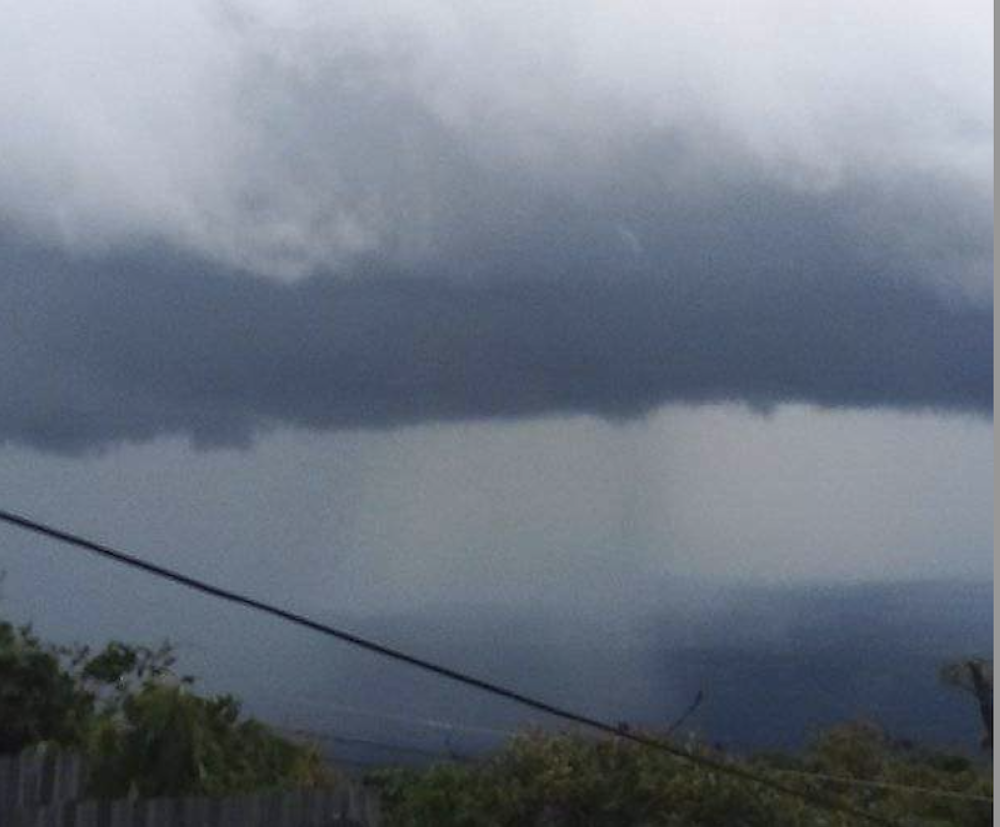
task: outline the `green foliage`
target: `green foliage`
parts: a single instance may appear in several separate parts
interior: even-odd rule
[[[898,789],[902,787],[926,788],[973,796],[993,796],[992,765],[976,763],[965,757],[916,748],[908,743],[893,742],[872,723],[850,723],[833,728],[819,737],[802,760],[803,770],[870,780],[888,787],[854,788],[844,785],[828,784],[826,788],[842,792],[899,820],[918,819],[920,824],[971,827],[992,825],[992,807],[988,804],[958,798],[940,797]]]
[[[425,770],[386,770],[374,773],[370,780],[382,790],[388,825],[399,827],[504,827],[535,825],[550,827],[635,827],[640,824],[677,827],[847,827],[855,822],[849,817],[834,815],[791,798],[730,777],[706,771],[663,754],[617,739],[593,739],[580,736],[531,733],[514,739],[496,755],[479,763],[438,765]],[[949,790],[974,795],[993,795],[990,771],[961,758],[934,756],[894,745],[871,725],[848,725],[824,733],[803,756],[777,755],[744,760],[713,754],[716,759],[728,761],[800,789],[820,793],[902,823],[962,827],[991,824],[991,806],[983,803],[815,779],[805,774],[821,772],[832,776]]]
[[[134,791],[146,798],[195,792],[211,794],[288,787],[318,786],[330,780],[317,752],[279,737],[255,720],[239,720],[239,705],[230,695],[204,699],[180,687],[150,682],[125,697],[118,715],[101,719],[91,746],[92,790],[100,796],[115,797]]]
[[[404,827],[467,827],[541,825],[556,827],[633,827],[643,825],[726,827],[796,827],[807,823],[794,805],[780,810],[772,793],[752,788],[729,777],[697,769],[670,756],[625,741],[534,733],[515,738],[499,754],[479,764],[436,766],[424,772],[392,771],[376,774],[372,781],[382,788],[388,824]]]
[[[191,677],[177,677],[172,670],[175,658],[169,643],[156,649],[113,642],[94,655],[85,646],[70,649],[46,646],[28,629],[0,623],[0,752],[16,752],[32,744],[47,742],[84,752],[91,772],[90,791],[99,796],[121,796],[134,791],[144,796],[224,793],[332,784],[333,778],[314,747],[284,739],[256,720],[241,718],[239,704],[232,696],[203,697],[193,692]]]
[[[873,780],[880,778],[886,769],[886,763],[891,760],[891,745],[880,729],[873,724],[866,722],[852,722],[831,729],[821,734],[814,742],[809,753],[808,768],[815,772],[849,776],[853,778]]]
[[[83,742],[94,714],[95,698],[62,664],[59,651],[44,647],[28,627],[15,628],[8,623],[0,622],[0,754],[19,751],[30,744],[45,741],[65,746],[77,746]]]

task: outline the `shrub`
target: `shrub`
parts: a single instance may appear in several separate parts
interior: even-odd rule
[[[87,758],[90,791],[97,796],[119,796],[133,791],[145,796],[224,793],[332,784],[333,777],[315,747],[283,738],[258,721],[241,717],[239,703],[231,696],[202,697],[193,691],[193,679],[173,673],[174,653],[168,643],[156,649],[113,642],[95,655],[85,647],[65,648],[44,645],[29,629],[0,622],[0,752],[16,752],[36,743],[51,743],[82,752]]]
[[[400,827],[638,827],[642,825],[686,827],[853,827],[855,821],[774,791],[691,765],[668,755],[622,740],[535,732],[516,737],[494,755],[476,763],[439,765],[423,770],[389,770],[373,774],[370,781],[381,789],[387,824]],[[744,759],[712,753],[712,758],[733,763],[805,791],[813,791],[901,823],[925,823],[943,827],[974,827],[992,824],[992,807],[986,803],[950,798],[939,798],[902,790],[813,779],[798,773],[817,773],[986,796],[993,795],[990,769],[957,759],[896,746],[871,724],[850,724],[823,733],[803,756],[780,754]],[[705,747],[689,746],[706,754]]]

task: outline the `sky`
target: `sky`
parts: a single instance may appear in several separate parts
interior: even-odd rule
[[[364,619],[444,605],[549,606],[627,620],[664,593],[683,601],[687,586],[931,580],[992,580],[993,6],[984,0],[814,3],[761,0],[707,4],[647,2],[347,2],[199,0],[24,4],[0,0],[0,407],[0,487],[4,506],[128,548],[141,555],[300,609]],[[7,529],[0,534],[5,603],[62,635],[184,634],[196,648],[197,624],[146,606],[154,590]]]

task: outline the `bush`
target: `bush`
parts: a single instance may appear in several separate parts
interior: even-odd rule
[[[478,763],[440,765],[423,770],[391,770],[374,773],[369,780],[381,789],[387,824],[402,827],[635,827],[646,824],[674,827],[853,827],[856,820],[819,809],[786,795],[682,762],[668,755],[622,740],[536,733],[516,737],[495,755]],[[780,754],[741,760],[715,753],[711,755],[799,789],[816,792],[898,822],[968,827],[993,823],[990,804],[883,788],[814,780],[797,773],[815,773],[992,796],[992,777],[989,769],[956,759],[897,747],[872,725],[851,724],[825,732],[803,756]]]
[[[0,754],[17,752],[34,743],[45,741],[64,746],[78,746],[84,742],[95,708],[95,696],[83,687],[73,674],[63,668],[57,652],[43,646],[28,627],[17,628],[0,621]]]
[[[114,642],[93,656],[86,647],[62,648],[44,645],[27,627],[18,628],[0,622],[0,753],[17,752],[32,744],[49,743],[82,752],[88,760],[90,793],[109,798],[135,792],[144,795],[216,794],[331,784],[334,778],[313,746],[289,741],[253,719],[241,718],[239,703],[231,696],[202,697],[192,690],[193,678],[175,676],[173,651],[167,643],[156,650]]]
[[[666,754],[618,739],[593,740],[579,736],[532,733],[515,738],[497,755],[481,763],[460,766],[443,764],[423,772],[401,771],[378,773],[371,779],[383,792],[388,824],[410,827],[461,825],[465,827],[548,825],[555,827],[633,827],[637,825],[703,825],[707,827],[779,827],[805,824],[795,806],[779,809],[773,795],[723,775],[703,771]]]

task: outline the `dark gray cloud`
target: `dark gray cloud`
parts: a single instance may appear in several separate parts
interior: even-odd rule
[[[834,10],[774,0],[728,5],[723,13],[645,3],[555,2],[543,12],[523,4],[394,1],[376,12],[368,4],[187,0],[164,13],[145,3],[23,12],[0,35],[0,154],[9,162],[0,167],[0,439],[68,450],[181,433],[201,444],[240,444],[267,427],[378,428],[428,421],[577,413],[630,418],[668,402],[740,401],[762,409],[784,402],[990,411],[992,287],[992,48],[981,0],[945,10],[931,2],[846,3]]]
[[[803,193],[755,182],[593,207],[524,198],[523,209],[492,216],[439,260],[407,268],[373,260],[356,262],[348,273],[320,274],[290,284],[252,276],[163,246],[81,256],[5,235],[1,265],[0,439],[68,451],[167,434],[189,435],[197,444],[242,444],[263,428],[287,425],[318,429],[381,428],[425,421],[577,413],[630,418],[669,402],[739,401],[762,408],[795,401],[831,406],[924,407],[990,413],[992,406],[992,303],[954,288],[991,252],[982,203],[930,179],[910,188],[863,187],[827,194]],[[895,216],[917,217],[903,236],[858,223],[876,213],[892,192]],[[936,253],[930,262],[922,247],[930,242]]]

